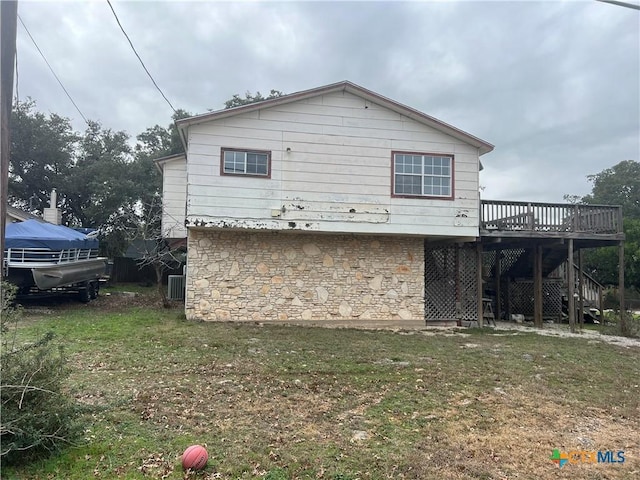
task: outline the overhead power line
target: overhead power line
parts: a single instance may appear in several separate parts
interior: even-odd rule
[[[640,10],[640,5],[628,3],[629,2],[625,2],[613,0],[596,0],[603,3],[607,3],[627,8],[633,9]]]
[[[173,111],[174,113],[178,113],[171,103],[160,88],[147,68],[144,63],[140,56],[136,50],[130,38],[123,27],[110,1],[111,0],[106,0],[121,30],[139,61],[145,71],[151,80],[153,84]]]
[[[87,125],[89,125],[88,121],[75,102],[59,78],[49,63],[44,54],[26,26],[19,14],[18,18],[23,27],[36,48],[42,57],[55,78],[56,79],[67,96]]]

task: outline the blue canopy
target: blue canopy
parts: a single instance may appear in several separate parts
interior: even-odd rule
[[[39,248],[59,251],[69,249],[97,249],[99,243],[96,238],[88,238],[85,234],[64,226],[49,223],[31,219],[23,222],[10,223],[6,225],[6,235],[5,248]]]

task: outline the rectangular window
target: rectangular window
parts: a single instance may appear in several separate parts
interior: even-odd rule
[[[434,154],[394,152],[392,156],[393,164],[393,187],[392,191],[395,196],[453,198],[453,156]]]
[[[230,149],[223,148],[221,151],[221,174],[226,175],[240,175],[266,177],[270,177],[271,152],[265,151],[250,150]]]

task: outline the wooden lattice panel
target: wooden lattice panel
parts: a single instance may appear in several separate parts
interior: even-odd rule
[[[486,278],[492,278],[495,274],[496,256],[497,252],[493,250],[491,251],[487,251],[483,252],[483,276]]]
[[[425,319],[433,321],[468,320],[473,321],[478,319],[477,304],[477,266],[475,246],[466,246],[450,245],[452,246],[425,247]]]
[[[521,314],[531,318],[534,314],[534,289],[533,280],[526,279],[511,282],[509,286],[510,298],[510,306],[512,314]],[[543,318],[560,318],[562,313],[562,304],[563,284],[562,280],[556,279],[543,279]]]
[[[524,253],[525,255],[525,249],[521,248],[516,248],[514,249],[506,249],[501,251],[501,271],[503,275],[510,270],[513,266]]]
[[[459,307],[458,318],[467,321],[476,321],[478,317],[477,261],[477,252],[475,246],[469,247],[462,246],[457,249],[458,255],[458,293]]]
[[[456,265],[456,257],[455,246],[427,247],[425,249],[425,318],[428,320],[452,320],[456,319],[456,277],[455,273]]]

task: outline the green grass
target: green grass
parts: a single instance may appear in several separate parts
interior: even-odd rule
[[[180,310],[162,310],[147,304],[113,308],[111,296],[85,306],[67,305],[52,314],[26,318],[19,337],[26,340],[52,329],[67,351],[73,370],[68,389],[83,407],[84,436],[60,454],[21,468],[3,468],[2,479],[168,478],[363,479],[400,478],[538,478],[631,478],[639,468],[636,437],[640,427],[640,348],[623,348],[578,338],[562,338],[479,329],[442,334],[310,328],[273,325],[201,323],[184,320]],[[553,449],[628,449],[627,462],[622,465],[572,465],[560,470],[547,459]],[[206,445],[210,460],[205,472],[185,475],[180,466],[180,453],[193,442]]]

